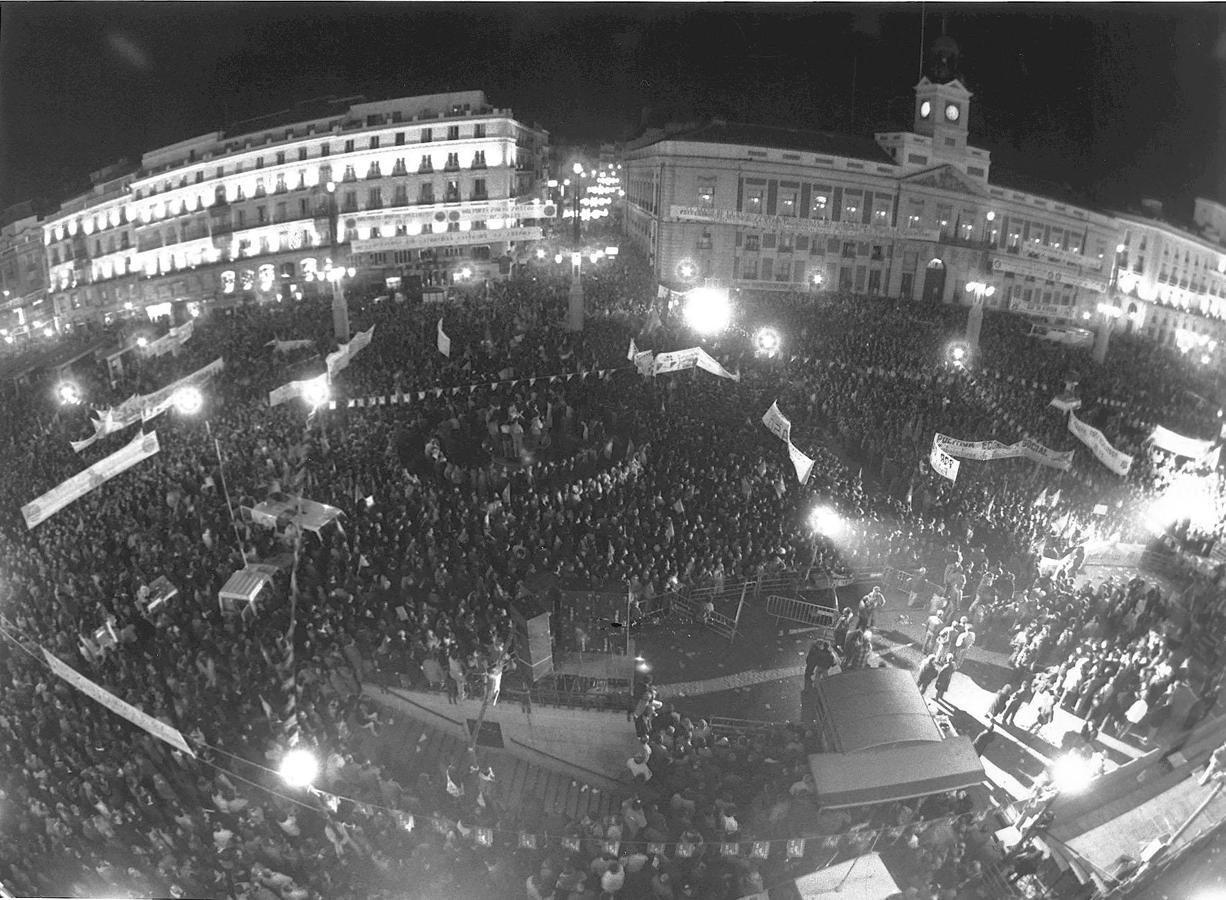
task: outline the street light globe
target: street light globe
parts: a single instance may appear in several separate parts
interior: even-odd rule
[[[319,763],[315,756],[309,751],[304,749],[292,749],[283,756],[278,771],[283,781],[290,787],[299,788],[309,787],[319,774]]]
[[[1119,254],[1125,252],[1126,248],[1125,244],[1121,243],[1116,245],[1116,253]]]
[[[77,385],[71,382],[61,382],[56,388],[56,395],[58,400],[61,405],[75,405],[79,403],[81,399],[80,391]]]
[[[356,273],[356,268],[352,267],[348,267],[346,271],[347,276],[351,278],[355,277]]]
[[[148,338],[143,336],[138,337],[136,342],[138,347],[145,348],[148,344]]]
[[[312,408],[317,408],[327,402],[330,398],[330,388],[327,379],[328,375],[324,374],[306,383],[303,393],[303,397]]]
[[[336,184],[332,181],[328,181],[326,184],[326,190],[330,193],[334,193],[336,189]]]
[[[842,518],[832,507],[823,505],[815,508],[809,515],[808,522],[813,531],[821,535],[832,538],[837,536],[845,530],[845,524]]]
[[[755,335],[755,344],[758,351],[764,355],[771,356],[778,352],[781,342],[780,336],[778,332],[771,328],[767,327],[759,330]]]
[[[53,330],[50,326],[43,329],[43,336],[50,338],[53,334]]]
[[[1091,763],[1081,755],[1071,753],[1063,756],[1054,761],[1050,770],[1053,785],[1062,793],[1077,794],[1086,790],[1094,777]]]
[[[696,264],[689,260],[682,260],[678,265],[678,274],[682,279],[687,280],[693,279],[697,275],[698,271]]]
[[[703,287],[692,290],[687,297],[684,314],[688,325],[699,334],[714,335],[723,331],[730,323],[732,310],[727,290],[717,288]]]
[[[572,172],[578,176],[582,175],[584,170],[582,164],[578,162],[575,162],[572,167]]]
[[[986,221],[991,222],[995,221],[996,217],[996,213],[993,211],[988,211],[986,215]]]
[[[950,343],[946,350],[946,356],[948,361],[956,367],[961,367],[966,364],[970,356],[970,349],[969,345],[962,341],[955,341]]]
[[[563,254],[559,253],[555,255],[554,260],[555,264],[561,264],[564,258]]]
[[[814,272],[811,277],[811,282],[816,286],[821,286],[824,281],[824,275],[820,272]]]
[[[203,396],[200,390],[193,386],[186,386],[176,391],[173,397],[174,406],[183,415],[193,415],[199,412],[203,405]]]
[[[544,259],[546,256],[546,251],[542,248],[538,248],[535,254],[537,259]]]

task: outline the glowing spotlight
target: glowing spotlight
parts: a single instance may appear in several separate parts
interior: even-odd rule
[[[824,282],[824,275],[820,272],[813,272],[810,278],[810,282],[816,287],[820,287]]]
[[[147,346],[149,342],[147,337],[142,336],[138,337],[136,342],[138,347],[143,349]]]
[[[302,396],[314,410],[330,400],[330,390],[326,373],[306,383]]]
[[[559,253],[555,255],[554,260],[555,264],[561,264],[564,258],[563,254]]]
[[[836,537],[845,530],[845,523],[841,516],[830,506],[818,506],[809,515],[808,522],[813,531],[827,537]]]
[[[774,356],[779,350],[781,343],[780,334],[772,328],[762,328],[756,334],[754,339],[757,350],[759,353],[769,357]]]
[[[966,365],[969,361],[971,355],[971,351],[969,345],[962,341],[954,341],[947,348],[946,353],[947,361],[954,366],[960,368]]]
[[[186,386],[176,391],[173,397],[174,406],[183,415],[194,415],[202,409],[203,403],[203,396],[200,390],[193,386]]]
[[[1093,767],[1089,760],[1075,753],[1071,753],[1063,756],[1054,761],[1050,770],[1053,785],[1062,793],[1073,794],[1079,794],[1087,789],[1094,777]]]
[[[682,279],[688,281],[696,277],[698,273],[698,268],[696,264],[689,260],[682,260],[678,265],[677,270],[678,276]]]
[[[71,382],[62,382],[56,386],[56,397],[60,404],[66,406],[79,404],[81,401],[81,395],[79,387],[75,384]]]
[[[546,259],[546,251],[542,248],[538,248],[535,253],[537,259]]]
[[[311,785],[319,773],[319,764],[317,759],[310,751],[303,749],[292,749],[282,758],[279,768],[279,773],[283,781],[291,787],[304,788]]]
[[[694,331],[704,335],[714,335],[723,331],[730,323],[732,311],[727,290],[705,287],[692,290],[687,296],[684,313],[687,323]]]
[[[639,672],[647,672],[651,669],[649,665],[641,654],[635,656],[636,667]]]
[[[1216,519],[1214,479],[1187,474],[1177,477],[1154,503],[1148,508],[1145,525],[1154,534],[1162,535],[1171,525],[1187,519],[1194,527],[1212,529]]]
[[[43,329],[43,336],[48,338],[52,337],[53,333],[54,333],[52,327],[47,327]]]

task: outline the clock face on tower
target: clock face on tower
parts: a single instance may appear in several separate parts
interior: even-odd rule
[[[920,105],[919,110],[921,118],[927,119],[931,116],[932,108],[931,102],[925,99]]]
[[[951,122],[956,122],[960,116],[960,110],[958,106],[952,102],[946,105],[944,113],[947,120]]]

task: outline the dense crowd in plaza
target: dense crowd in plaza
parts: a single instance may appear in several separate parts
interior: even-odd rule
[[[579,851],[472,841],[474,830],[519,826],[477,758],[417,773],[382,738],[388,719],[359,690],[375,669],[478,696],[504,668],[517,606],[544,572],[597,585],[627,585],[645,607],[677,585],[733,583],[772,570],[829,570],[868,560],[914,574],[914,603],[930,616],[932,670],[960,662],[975,638],[1011,643],[1017,683],[997,700],[1005,721],[1025,704],[1041,718],[1048,695],[1102,731],[1164,725],[1179,684],[1202,693],[1198,716],[1211,710],[1218,685],[1190,684],[1191,630],[1215,614],[1207,575],[1178,620],[1169,597],[1141,582],[1075,587],[1069,571],[1040,572],[1041,550],[1144,532],[1134,513],[1162,483],[1140,440],[1152,421],[1204,435],[1218,423],[1188,395],[1218,396],[1203,374],[1159,350],[1121,339],[1101,370],[1080,353],[1033,340],[1012,317],[989,315],[979,356],[968,368],[948,364],[944,347],[962,328],[965,312],[836,294],[742,298],[740,324],[706,345],[741,381],[696,372],[644,379],[626,361],[628,341],[659,352],[697,343],[677,315],[652,315],[654,291],[644,267],[626,256],[586,275],[589,318],[582,334],[563,331],[567,285],[540,270],[444,306],[411,306],[388,299],[354,304],[355,331],[375,325],[374,340],[335,381],[336,407],[308,417],[299,401],[270,409],[268,390],[321,371],[332,329],[327,302],[209,312],[179,355],[132,361],[117,383],[82,364],[73,373],[87,401],[101,408],[158,388],[220,356],[227,368],[207,385],[203,412],[155,419],[161,452],[28,531],[19,507],[120,445],[122,435],[75,454],[68,443],[90,433],[86,407],[55,409],[50,385],[4,399],[7,473],[0,490],[0,610],[7,635],[0,658],[0,881],[18,894],[205,896],[250,898],[505,897],[512,878],[529,897],[736,898],[787,880],[783,862],[719,855],[718,842],[849,832],[855,817],[814,817],[805,760],[814,737],[795,725],[728,737],[641,690],[633,712],[642,747],[628,750],[638,792],[611,821],[569,823]],[[274,601],[249,619],[222,615],[216,592],[243,563],[286,553],[275,533],[227,510],[253,507],[272,490],[292,490],[344,510],[342,526],[304,537],[297,567],[293,660],[299,726],[327,763],[320,785],[363,804],[289,793],[272,771],[283,748],[289,574],[278,575]],[[1056,451],[1080,447],[1048,403],[1074,369],[1088,418],[1139,457],[1128,480],[1105,473],[1083,447],[1070,474],[1015,460],[965,464],[956,484],[936,477],[926,461],[934,430],[962,440],[1018,440],[1021,428]],[[889,849],[913,877],[908,896],[990,896],[983,872],[1001,862],[986,829],[960,818],[940,845],[922,839],[924,821],[964,812],[962,797],[874,812],[876,825],[904,826]],[[135,729],[50,674],[41,647],[190,738],[197,761]],[[805,486],[759,417],[774,400],[793,422],[792,441],[817,461]],[[833,649],[849,668],[866,661],[872,608],[850,618]],[[815,499],[835,505],[853,527],[841,539],[815,535],[806,523]],[[155,617],[141,615],[141,590],[162,575],[180,591]],[[778,357],[757,356],[751,334],[761,324],[785,335]],[[311,339],[319,353],[277,354],[265,345],[273,339]],[[83,640],[110,619],[120,644],[106,652]],[[648,854],[647,842],[698,847],[693,856]],[[347,409],[345,399],[395,395],[404,403]],[[434,349],[440,315],[452,344],[449,358]],[[1107,516],[1090,513],[1111,491]]]

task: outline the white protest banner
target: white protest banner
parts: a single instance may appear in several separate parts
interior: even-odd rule
[[[1069,412],[1077,409],[1081,407],[1082,403],[1081,399],[1069,394],[1062,394],[1054,397],[1048,405],[1065,412]]]
[[[95,433],[94,435],[86,439],[79,441],[70,441],[70,445],[75,452],[79,453],[85,450],[99,439],[99,434]]]
[[[1022,457],[1045,466],[1065,470],[1071,469],[1074,451],[1054,451],[1038,442],[1027,438],[1010,445],[1006,445],[994,440],[975,442],[961,441],[938,433],[934,436],[934,440],[944,452],[953,457],[983,461]]]
[[[1187,437],[1174,432],[1161,426],[1156,426],[1149,438],[1155,446],[1174,454],[1195,459],[1202,459],[1208,454],[1213,444],[1211,440],[1203,440]]]
[[[952,482],[956,481],[960,466],[959,461],[943,450],[934,436],[934,440],[930,453],[929,460],[932,467],[938,474]]]
[[[369,344],[373,335],[374,326],[372,324],[371,328],[354,336],[350,342],[340,345],[337,350],[327,355],[326,364],[329,376],[334,376],[349,365],[359,352]]]
[[[324,373],[314,378],[290,382],[275,389],[269,393],[269,407],[274,407],[298,397],[305,397],[320,396],[320,389],[321,383],[325,390],[328,382],[328,374]]]
[[[275,339],[264,345],[267,347],[272,347],[276,353],[284,354],[292,352],[295,350],[309,348],[314,346],[314,342],[309,339],[301,339],[283,340]]]
[[[680,371],[692,368],[696,365],[701,348],[689,348],[691,349],[680,350],[656,354],[652,372],[657,375]]]
[[[763,423],[768,430],[786,443],[790,443],[790,434],[791,422],[778,410],[777,401],[772,403],[771,407],[767,410],[762,419]]]
[[[211,363],[192,373],[177,380],[153,393],[139,398],[140,414],[143,421],[149,421],[169,409],[174,403],[177,392],[185,387],[198,386],[208,380],[211,376],[224,370],[224,360],[220,357]]]
[[[716,375],[736,382],[740,381],[740,373],[732,373],[725,369],[721,363],[710,355],[702,348],[698,348],[698,355],[695,362],[697,367]]]
[[[626,357],[628,361],[633,362],[639,352],[634,339],[631,338]]]
[[[73,476],[46,493],[22,507],[21,511],[28,528],[32,529],[62,509],[124,471],[159,452],[158,436],[154,433],[139,434],[124,447]]]
[[[443,330],[443,318],[440,317],[437,324],[437,347],[439,352],[446,357],[450,358],[451,341],[449,337]]]
[[[645,377],[649,377],[653,375],[654,371],[654,353],[651,351],[642,351],[637,353],[634,359],[634,363],[639,373]]]
[[[1068,430],[1090,449],[1098,460],[1118,475],[1126,475],[1130,470],[1133,458],[1114,447],[1101,431],[1079,420],[1074,413],[1069,413]]]
[[[132,706],[79,673],[43,648],[43,655],[53,673],[108,709],[150,734],[193,758],[195,754],[178,730]]]
[[[792,444],[789,439],[788,446],[789,458],[794,466],[799,482],[802,486],[806,483],[811,473],[815,460],[810,458]]]

